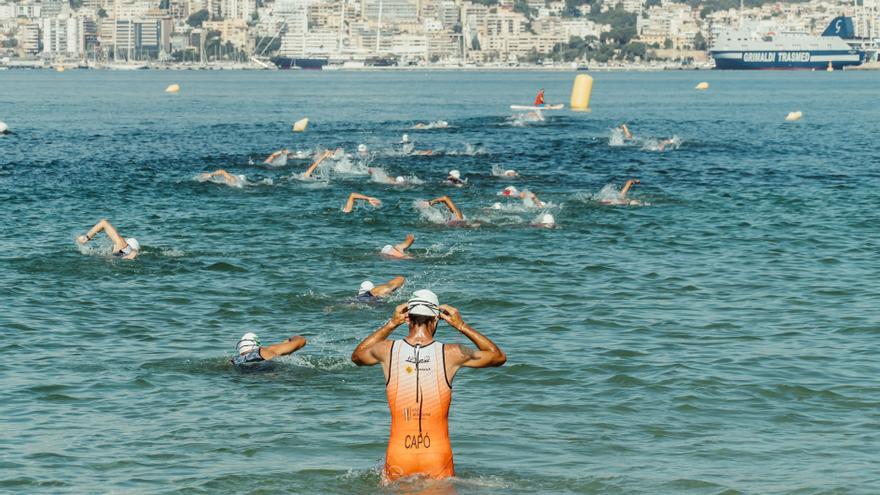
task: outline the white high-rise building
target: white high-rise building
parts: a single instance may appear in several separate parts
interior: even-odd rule
[[[53,18],[51,19],[42,19],[42,45],[43,53],[51,55],[60,55],[77,56],[83,53],[82,39],[79,18]]]
[[[256,0],[221,0],[220,9],[222,17],[226,20],[250,20],[251,16],[256,10]]]
[[[419,0],[362,0],[361,10],[362,16],[365,20],[378,21],[381,19],[381,23],[404,23],[413,24],[419,22]]]
[[[275,15],[283,24],[284,33],[281,37],[281,45],[278,51],[278,55],[289,57],[302,57],[306,55],[306,51],[308,32],[308,0],[277,0],[275,3]]]

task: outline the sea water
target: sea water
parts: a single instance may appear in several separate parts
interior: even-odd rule
[[[544,112],[543,120],[512,114],[509,104],[528,104],[542,86],[550,103],[566,102],[575,73],[339,72],[187,72],[7,71],[0,74],[0,117],[15,134],[0,137],[0,321],[3,355],[0,361],[0,491],[30,493],[384,493],[379,480],[389,426],[382,371],[352,365],[350,351],[416,289],[430,288],[508,353],[505,367],[462,371],[455,377],[450,422],[459,493],[737,494],[877,493],[880,489],[880,307],[878,110],[876,73],[596,73],[591,113]],[[228,362],[239,336],[254,330],[266,344],[303,334],[309,346],[259,373],[237,373]],[[114,259],[103,233],[81,250],[73,241],[102,217],[142,244],[136,261]],[[400,274],[408,283],[386,303],[370,306],[349,303],[363,279],[381,283]],[[425,215],[419,201],[450,195],[474,228],[448,227],[441,210]],[[642,180],[629,194],[641,206],[608,206],[598,201],[630,179]],[[325,163],[310,181],[300,177],[317,151],[340,147],[349,155]],[[382,245],[400,243],[408,232],[417,236],[408,261],[379,257]],[[541,209],[497,195],[507,185],[534,192],[550,206]],[[199,180],[198,175],[221,168],[248,179],[241,188]],[[339,211],[351,191],[379,197],[381,209],[361,205],[349,216]],[[394,185],[371,181],[368,168],[421,180]],[[263,166],[264,157],[283,147],[294,153],[284,166]],[[460,189],[441,184],[450,169],[459,169],[468,182]],[[559,225],[551,230],[531,226],[542,213],[552,213]],[[441,323],[438,340],[465,343],[463,336]],[[625,121],[636,139],[618,143],[612,130]],[[433,150],[431,157],[402,153],[405,132],[416,150]],[[663,151],[647,145],[675,136],[679,144]],[[293,121],[310,118],[306,133],[291,133]],[[517,169],[516,180],[493,175],[492,169]],[[783,121],[795,109],[805,114],[799,122]],[[181,84],[179,95],[162,92],[171,83]],[[357,157],[357,144],[367,145],[369,157]],[[449,126],[412,129],[441,120]],[[703,79],[709,91],[692,90]]]

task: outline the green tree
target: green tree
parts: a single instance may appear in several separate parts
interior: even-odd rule
[[[108,15],[105,9],[103,8],[99,8],[97,12],[98,17],[100,18],[104,18],[108,17]]]
[[[665,49],[669,49],[673,48],[673,42],[670,38],[666,38],[664,41],[664,45],[663,45]]]
[[[529,19],[532,19],[536,12],[529,7],[527,0],[515,0],[513,10],[524,15]]]
[[[77,10],[82,7],[83,1],[84,0],[68,0],[69,5],[73,10]]]
[[[701,32],[697,32],[694,38],[693,47],[696,50],[701,50],[703,51],[707,50],[707,43],[704,37]]]
[[[209,12],[205,8],[196,12],[189,16],[186,22],[189,25],[193,27],[201,27],[204,21],[209,20],[210,16]]]
[[[646,0],[645,5],[645,9],[649,8],[653,6],[660,6],[662,1],[663,0]]]

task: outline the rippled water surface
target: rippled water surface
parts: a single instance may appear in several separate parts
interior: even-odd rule
[[[556,112],[537,122],[514,118],[507,106],[526,103],[544,86],[549,101],[566,101],[574,73],[307,73],[0,71],[0,117],[16,134],[0,137],[0,319],[4,356],[0,364],[0,491],[28,493],[382,493],[379,478],[389,423],[381,369],[356,367],[348,360],[353,347],[415,289],[430,288],[507,351],[508,363],[499,369],[462,371],[456,379],[450,422],[460,494],[601,493],[771,494],[876,493],[880,490],[880,306],[877,209],[880,179],[878,73],[717,73],[597,74],[591,113]],[[310,345],[261,373],[238,373],[227,363],[238,337],[249,329],[269,343],[302,333]],[[352,154],[360,142],[372,150],[368,165],[354,158],[327,161],[310,181],[300,179],[307,157],[273,169],[259,162],[281,146],[309,153],[340,146]],[[143,245],[137,261],[114,260],[103,235],[81,252],[73,240],[103,216]],[[387,303],[372,307],[347,303],[363,279],[383,281],[397,275],[407,276],[407,286]],[[437,211],[421,211],[415,201],[449,194],[478,228],[448,228]],[[631,177],[642,181],[630,194],[641,206],[602,206],[598,198]],[[383,244],[400,242],[408,231],[416,234],[412,261],[390,261],[377,256]],[[550,205],[542,211],[496,195],[507,184],[535,192]],[[248,177],[240,189],[196,180],[198,174],[220,168]],[[351,190],[377,196],[385,204],[344,215],[339,210]],[[364,175],[367,165],[419,180],[404,186],[380,185]],[[637,141],[616,147],[611,128],[628,121]],[[399,144],[403,132],[433,156],[404,155]],[[469,178],[461,190],[439,184],[451,168]],[[544,211],[556,216],[556,230],[530,227]],[[492,175],[493,167],[517,169],[522,177],[508,181]],[[290,133],[291,122],[306,116],[312,120],[305,134]],[[414,123],[448,120],[446,129],[412,130]],[[656,142],[675,135],[679,148],[657,152]],[[463,341],[452,328],[441,325],[439,340]],[[798,123],[782,120],[794,109],[805,113]],[[183,87],[177,96],[162,93],[174,81]],[[704,93],[692,89],[702,79],[712,86]]]

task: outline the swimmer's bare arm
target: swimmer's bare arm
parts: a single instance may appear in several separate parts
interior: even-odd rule
[[[306,339],[301,336],[294,336],[283,342],[267,346],[260,347],[260,355],[266,360],[281,356],[289,355],[305,346],[307,343]]]
[[[266,164],[271,164],[275,159],[284,154],[288,154],[287,150],[281,150],[274,152],[268,157],[264,160],[265,165]]]
[[[407,303],[396,306],[394,313],[387,323],[363,340],[356,348],[353,352],[351,358],[354,363],[359,366],[371,366],[380,363],[386,364],[387,359],[390,355],[390,350],[392,343],[388,338],[394,330],[406,321]]]
[[[106,219],[102,219],[97,223],[84,235],[77,238],[77,240],[80,244],[84,244],[92,239],[92,238],[103,230],[113,243],[113,252],[120,251],[126,248],[128,244],[111,224]]]
[[[427,203],[430,205],[434,205],[438,203],[443,203],[450,211],[457,220],[463,220],[464,218],[460,211],[448,196],[443,196],[432,200]]]
[[[636,180],[631,179],[626,182],[624,186],[621,190],[620,193],[620,197],[624,200],[627,194],[634,184],[640,184],[640,181],[636,179]]]
[[[313,164],[304,172],[303,177],[310,177],[315,170],[325,159],[334,153],[329,150],[325,150]]]
[[[380,297],[386,297],[404,285],[406,279],[402,276],[397,276],[392,279],[388,282],[384,284],[379,285],[375,287],[370,291],[373,296]]]
[[[624,135],[626,138],[627,139],[632,139],[632,135],[626,124],[622,124],[621,127],[624,133]]]
[[[450,305],[440,305],[440,317],[451,326],[462,333],[476,345],[478,349],[474,350],[460,344],[446,345],[445,356],[449,367],[450,377],[454,375],[460,367],[468,367],[477,368],[502,366],[506,361],[506,354],[491,340],[464,322],[458,310]]]
[[[381,206],[381,202],[379,199],[361,194],[352,192],[349,196],[347,201],[342,210],[345,213],[350,213],[353,209],[356,200],[363,200],[368,202],[374,206]]]
[[[407,234],[405,241],[401,242],[393,247],[402,253],[412,245],[415,239],[414,235],[410,233],[411,234]]]

